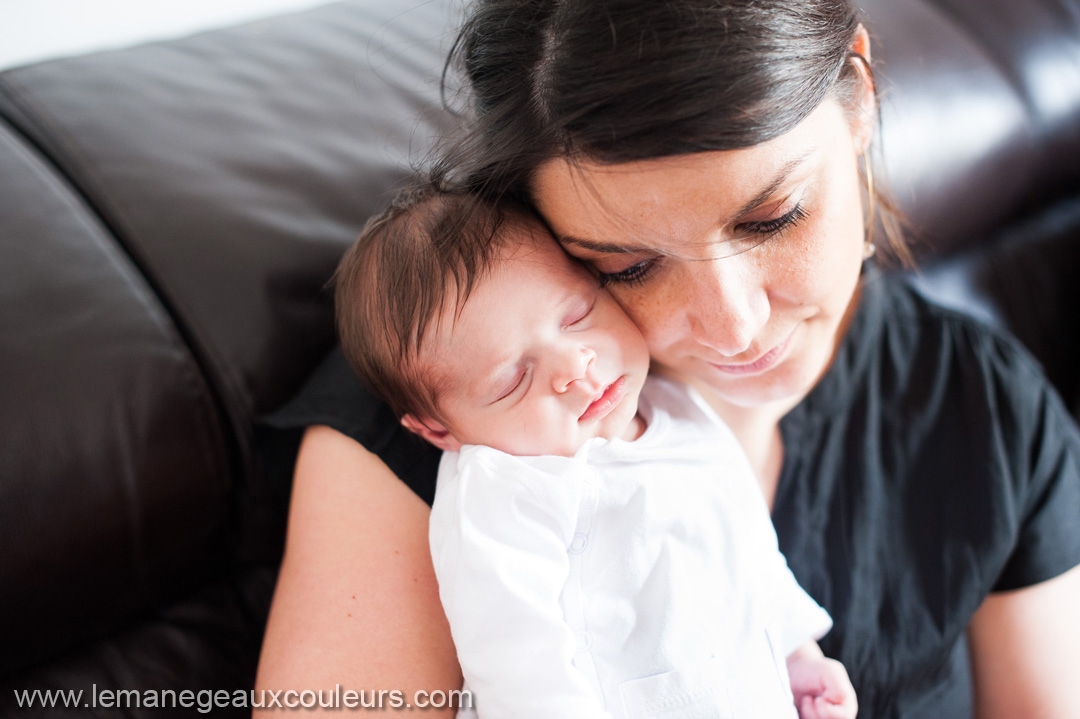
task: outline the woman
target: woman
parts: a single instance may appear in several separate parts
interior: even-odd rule
[[[457,48],[471,82],[475,128],[441,169],[481,191],[514,193],[534,204],[567,250],[595,269],[646,335],[655,368],[693,383],[731,425],[755,467],[785,553],[801,584],[831,612],[837,624],[821,645],[850,669],[864,717],[1080,717],[1080,699],[1069,683],[1080,664],[1080,621],[1074,611],[1080,581],[1080,438],[1059,401],[1017,345],[964,318],[929,305],[901,284],[863,267],[875,244],[864,230],[875,203],[869,162],[875,105],[869,40],[850,4],[838,0],[739,2],[615,0],[493,0],[476,5]],[[427,556],[426,519],[433,475],[431,456],[418,453],[359,398],[338,367],[330,367],[282,421],[310,424],[298,459],[287,549],[260,667],[260,687],[445,690],[460,681]]]

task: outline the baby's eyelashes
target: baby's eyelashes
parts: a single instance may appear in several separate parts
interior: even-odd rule
[[[514,377],[504,388],[492,404],[500,402],[508,398],[516,392],[523,385],[528,374],[528,368],[523,368],[518,370]]]

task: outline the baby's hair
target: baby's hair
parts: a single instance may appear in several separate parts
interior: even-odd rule
[[[332,280],[335,287],[336,325],[344,354],[352,369],[376,392],[399,418],[407,414],[443,421],[438,404],[438,389],[442,378],[420,367],[417,360],[429,330],[436,329],[447,306],[459,312],[479,279],[489,270],[505,237],[504,226],[509,218],[536,218],[529,210],[508,201],[494,203],[470,193],[448,189],[420,179],[397,195],[388,208],[368,221],[353,246],[343,255]]]

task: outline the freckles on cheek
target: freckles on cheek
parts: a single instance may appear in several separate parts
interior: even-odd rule
[[[680,300],[668,297],[666,291],[655,288],[624,289],[612,288],[612,294],[625,312],[643,335],[651,353],[665,344],[663,338],[675,329],[675,315],[673,302],[679,302]]]
[[[763,244],[754,250],[757,254],[755,258],[761,267],[770,289],[775,290],[779,288],[788,290],[804,283],[813,272],[816,263],[814,241],[803,236],[799,241],[784,242],[782,237],[779,242]]]

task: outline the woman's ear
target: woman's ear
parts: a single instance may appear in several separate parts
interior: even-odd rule
[[[463,444],[456,439],[444,425],[432,419],[419,419],[411,414],[407,414],[401,418],[401,424],[407,429],[441,450],[446,451],[459,451]]]
[[[871,45],[868,31],[861,23],[856,29],[850,48],[850,61],[854,64],[859,82],[856,83],[856,95],[853,99],[853,112],[851,113],[852,131],[856,152],[861,155],[869,148],[873,135],[877,101],[874,78],[871,69]]]
[[[852,41],[850,51],[855,54],[863,58],[868,65],[871,61],[871,51],[869,35],[864,25],[860,23],[856,28],[854,37]]]

